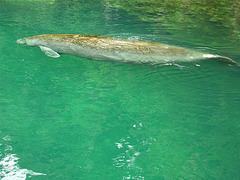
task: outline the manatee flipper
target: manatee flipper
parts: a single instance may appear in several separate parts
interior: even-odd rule
[[[60,57],[60,55],[56,52],[50,48],[43,46],[39,46],[41,50],[45,53],[46,56],[56,58]]]

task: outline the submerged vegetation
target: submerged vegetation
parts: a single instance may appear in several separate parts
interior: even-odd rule
[[[171,26],[176,27],[180,25],[187,26],[191,28],[198,28],[199,24],[204,21],[205,22],[213,23],[226,28],[230,28],[233,30],[232,33],[234,37],[240,40],[240,33],[239,29],[240,19],[240,0],[105,0],[105,2],[108,6],[120,9],[122,9],[144,21],[158,23],[165,26]]]
[[[136,17],[142,21],[148,22],[151,27],[151,33],[158,34],[161,29],[163,29],[167,32],[179,38],[186,39],[186,30],[192,34],[187,36],[190,37],[191,41],[195,40],[197,42],[197,38],[202,39],[206,37],[215,37],[215,40],[219,39],[223,40],[221,42],[205,41],[212,42],[212,45],[222,43],[224,39],[226,43],[230,39],[238,44],[240,40],[240,0],[92,0],[93,5],[95,1],[102,2],[99,7],[101,8],[106,17],[115,16],[114,11],[103,10],[106,9],[122,10]],[[18,2],[18,6],[39,6],[39,11],[48,11],[48,18],[42,20],[42,22],[55,20],[55,14],[48,10],[50,8],[60,8],[65,7],[58,16],[62,16],[77,13],[80,11],[84,11],[87,0],[71,0],[67,1],[59,0],[1,0],[7,4],[9,3]],[[68,17],[68,21],[72,21],[72,25],[81,20],[82,19],[76,19],[73,16]],[[98,12],[88,11],[84,17],[84,18],[88,18],[90,12],[94,16]],[[16,14],[16,18],[20,18],[22,17]],[[75,7],[73,8],[67,8],[69,7]],[[112,18],[107,18],[107,20]]]

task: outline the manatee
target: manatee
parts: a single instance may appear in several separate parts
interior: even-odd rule
[[[59,58],[61,54],[66,54],[88,58],[96,60],[106,60],[120,62],[131,63],[144,64],[148,63],[151,64],[155,64],[185,62],[192,62],[202,60],[211,59],[215,59],[222,60],[229,63],[238,65],[239,64],[230,58],[214,54],[203,53],[186,49],[184,48],[166,44],[157,43],[141,41],[133,41],[122,39],[115,38],[111,37],[103,37],[95,35],[64,34],[43,34],[45,35],[40,35],[28,37],[17,40],[17,44],[26,44],[24,45],[39,47],[47,56],[55,58]]]

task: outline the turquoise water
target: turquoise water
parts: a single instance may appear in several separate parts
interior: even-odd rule
[[[206,23],[202,25],[207,31],[199,31],[189,28],[172,29],[153,23],[142,21],[124,11],[112,8],[100,1],[66,1],[62,0],[50,1],[27,1],[1,0],[0,5],[0,146],[0,179],[14,179],[117,179],[163,180],[182,179],[240,179],[240,115],[239,111],[240,103],[240,68],[222,63],[211,61],[165,66],[159,66],[124,64],[92,60],[66,55],[56,59],[45,56],[39,49],[16,44],[16,40],[23,37],[49,33],[69,33],[111,36],[136,40],[140,39],[155,42],[162,42],[206,52],[221,54],[232,58],[240,63],[240,47],[239,42],[228,36],[228,30],[216,24]]]

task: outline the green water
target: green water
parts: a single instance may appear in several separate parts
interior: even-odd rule
[[[206,22],[201,25],[207,30],[198,31],[186,28],[173,29],[154,23],[144,22],[122,10],[112,8],[100,1],[66,1],[62,0],[48,1],[29,1],[0,0],[0,144],[0,178],[5,180],[14,179],[91,179],[117,180],[124,179],[168,180],[181,179],[227,179],[235,180],[240,179],[240,82],[240,68],[226,64],[212,61],[166,66],[159,66],[124,64],[92,60],[66,55],[56,59],[45,56],[39,49],[16,44],[16,40],[23,37],[49,33],[68,33],[101,35],[168,43],[207,52],[225,55],[240,63],[240,47],[239,42],[226,36],[228,29]]]

